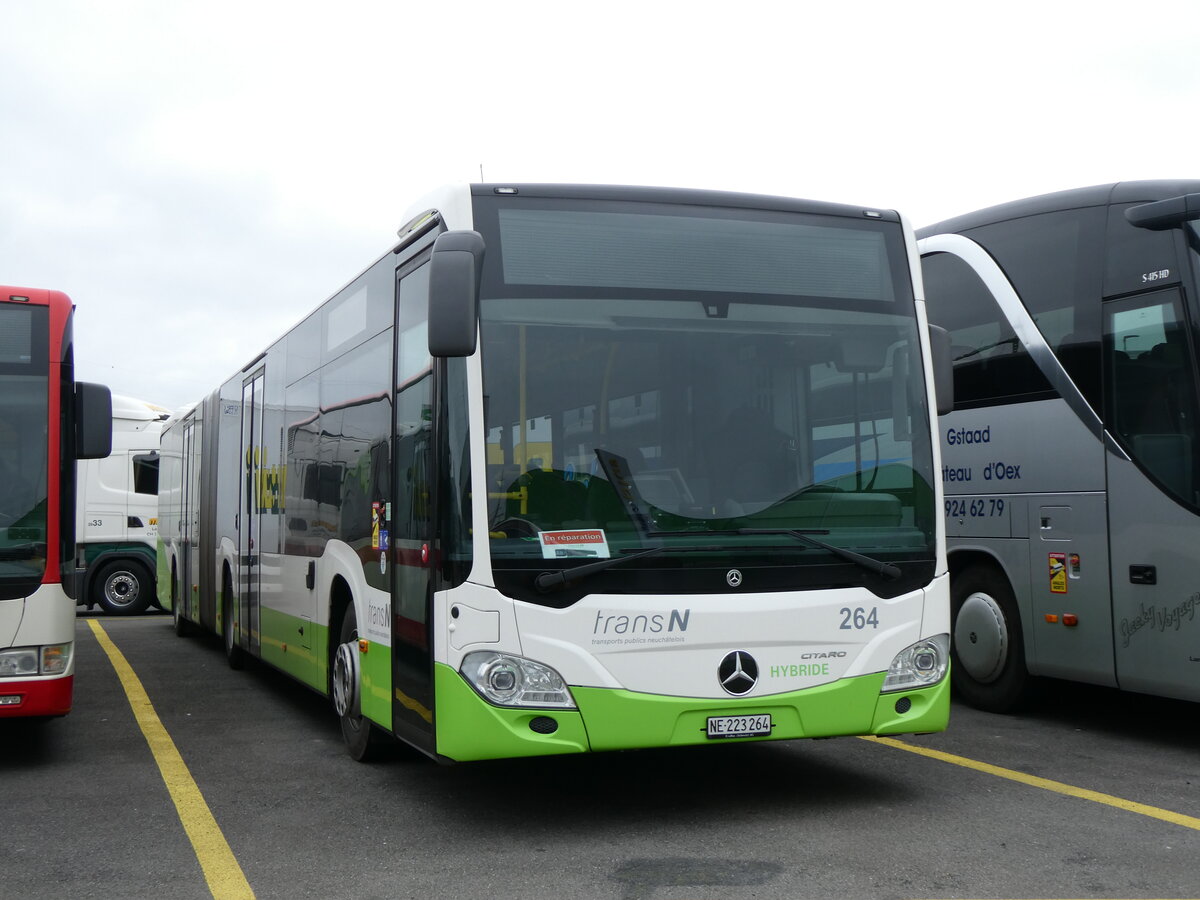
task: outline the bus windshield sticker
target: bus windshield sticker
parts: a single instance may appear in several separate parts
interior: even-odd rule
[[[539,532],[539,541],[542,548],[543,558],[550,559],[579,558],[607,558],[611,556],[604,531],[600,529],[585,529],[581,530],[546,531]]]

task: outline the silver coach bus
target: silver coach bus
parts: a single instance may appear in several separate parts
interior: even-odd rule
[[[1039,196],[968,214],[918,230],[930,322],[950,331],[954,361],[955,412],[940,419],[943,481],[952,592],[954,685],[973,706],[1000,711],[1012,708],[1026,696],[1031,676],[1049,676],[1196,701],[1200,699],[1200,576],[1195,555],[1200,538],[1200,478],[1196,364],[1200,318],[1200,181],[1142,181],[1099,186]]]

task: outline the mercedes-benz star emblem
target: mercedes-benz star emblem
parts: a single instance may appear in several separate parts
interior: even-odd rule
[[[740,586],[743,580],[743,576],[739,569],[732,569],[727,572],[726,577],[727,584],[731,587],[736,587]]]
[[[722,688],[727,692],[733,695],[744,695],[753,689],[757,682],[759,671],[757,663],[751,655],[744,651],[739,650],[728,653],[719,664],[718,675]]]

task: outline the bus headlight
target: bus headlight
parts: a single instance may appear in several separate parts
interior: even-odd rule
[[[524,658],[492,651],[471,652],[464,658],[461,668],[462,675],[485,699],[494,704],[508,707],[575,708],[575,704],[567,686],[559,674],[547,666]]]
[[[30,676],[39,674],[39,657],[38,648],[34,647],[5,650],[0,651],[0,677]]]
[[[0,677],[13,677],[63,674],[68,670],[71,658],[72,644],[71,643],[38,647],[28,647],[0,650]]]
[[[902,650],[892,661],[880,692],[885,693],[927,687],[940,682],[945,676],[949,662],[949,634],[941,634],[920,641]]]

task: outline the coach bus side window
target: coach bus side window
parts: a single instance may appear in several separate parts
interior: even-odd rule
[[[974,229],[966,235],[981,244],[1002,268],[1051,349],[1093,409],[1100,410],[1100,305],[1105,207],[1099,206],[1028,216]]]
[[[1106,367],[1109,386],[1108,424],[1134,459],[1170,492],[1189,505],[1200,505],[1196,492],[1197,408],[1196,385],[1177,291],[1168,291],[1108,302],[1105,306],[1106,340]]]
[[[924,257],[922,263],[929,320],[950,332],[954,365],[955,409],[971,408],[1004,401],[1042,399],[1053,394],[1051,387],[1030,357],[988,288],[970,266],[960,258],[948,253],[935,253]]]

